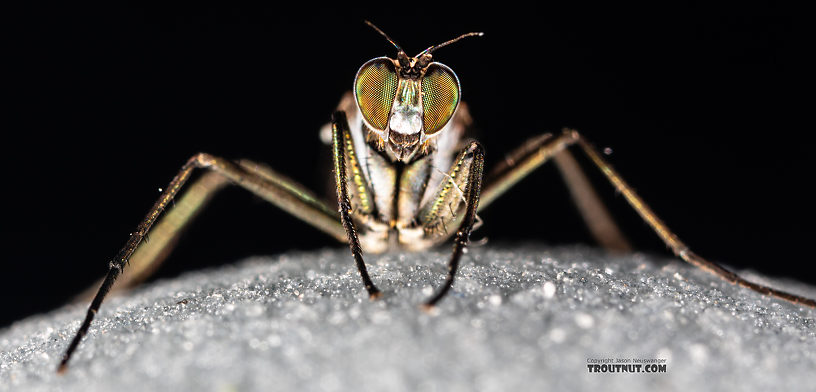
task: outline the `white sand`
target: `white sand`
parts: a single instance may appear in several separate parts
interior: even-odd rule
[[[274,390],[377,391],[630,390],[806,390],[816,385],[816,311],[769,298],[729,284],[675,260],[639,255],[611,257],[587,248],[499,247],[473,248],[464,258],[456,284],[435,314],[427,314],[417,307],[443,281],[448,247],[430,253],[368,255],[373,280],[386,294],[382,301],[369,301],[347,248],[258,258],[224,268],[190,273],[172,281],[163,281],[106,301],[64,376],[54,373],[60,356],[83,318],[87,306],[73,306],[21,321],[0,332],[0,391],[263,391]],[[588,361],[607,358],[666,360],[666,373],[589,373]],[[772,280],[773,286],[816,298],[816,288],[789,281]],[[746,277],[769,282],[749,273]]]

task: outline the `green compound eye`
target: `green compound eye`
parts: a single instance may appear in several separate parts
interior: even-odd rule
[[[393,61],[382,56],[369,61],[360,68],[355,79],[355,95],[358,106],[367,124],[377,130],[382,131],[387,127],[390,111],[396,95],[399,79]]]
[[[439,63],[434,63],[429,66],[421,83],[424,116],[423,120],[426,135],[434,134],[443,128],[449,121],[456,109],[460,99],[460,88],[458,79],[453,71],[449,68]]]

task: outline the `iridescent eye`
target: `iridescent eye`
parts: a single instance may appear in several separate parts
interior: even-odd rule
[[[456,109],[460,98],[460,88],[458,79],[451,69],[439,63],[432,63],[427,70],[421,84],[424,115],[423,121],[426,135],[432,134],[442,129],[449,121]]]
[[[396,95],[399,80],[393,61],[385,57],[381,57],[369,61],[360,68],[355,79],[355,95],[358,105],[367,124],[377,130],[385,130],[392,105]]]

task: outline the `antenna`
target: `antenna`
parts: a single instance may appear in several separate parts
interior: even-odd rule
[[[438,49],[448,45],[456,42],[462,39],[473,36],[482,36],[485,34],[482,32],[471,32],[462,35],[458,37],[442,43],[428,48],[422,52],[415,57],[419,57],[426,53],[429,54]]]
[[[375,25],[366,19],[364,22],[375,30],[384,37],[394,46],[401,52],[405,51],[392,39],[385,33]]]

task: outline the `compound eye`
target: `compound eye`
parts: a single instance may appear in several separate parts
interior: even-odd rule
[[[421,83],[424,116],[423,120],[426,135],[434,134],[443,128],[451,118],[456,109],[460,99],[460,87],[458,79],[453,71],[449,68],[439,63],[432,63],[428,68]]]
[[[355,95],[358,106],[367,124],[374,129],[381,131],[386,129],[390,112],[396,95],[399,80],[393,61],[385,57],[381,57],[369,61],[360,68],[355,79]]]

